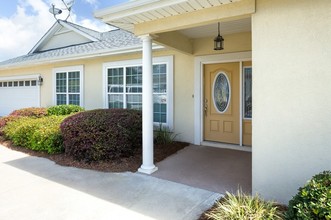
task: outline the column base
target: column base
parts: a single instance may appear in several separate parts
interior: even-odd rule
[[[151,174],[157,171],[158,169],[159,168],[155,166],[151,168],[147,168],[142,166],[138,169],[138,172],[150,175]]]

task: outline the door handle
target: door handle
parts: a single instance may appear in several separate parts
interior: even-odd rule
[[[207,116],[208,104],[208,99],[205,98],[204,101],[204,110],[205,116]]]

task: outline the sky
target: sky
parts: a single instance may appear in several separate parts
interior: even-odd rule
[[[65,7],[62,0],[0,0],[0,61],[1,61],[27,54],[40,39],[55,22],[56,21],[52,14],[48,11],[52,4],[54,4],[56,8],[65,9]],[[127,0],[75,0],[71,11],[71,15],[68,21],[99,31],[106,31],[111,28],[93,17],[93,12],[96,10],[120,4],[129,1]],[[57,17],[64,20],[67,16],[67,11],[63,10],[63,13]],[[70,0],[63,0],[66,2],[70,2]]]

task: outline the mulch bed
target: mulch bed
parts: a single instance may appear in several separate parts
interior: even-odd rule
[[[88,169],[106,172],[124,172],[128,171],[132,172],[136,172],[142,163],[142,149],[139,149],[133,156],[126,158],[121,158],[116,160],[99,162],[95,162],[87,163],[83,161],[78,161],[69,156],[64,153],[50,155],[44,152],[39,152],[28,149],[22,147],[14,146],[10,141],[6,140],[2,137],[0,137],[0,144],[8,148],[25,153],[32,156],[47,158],[53,161],[57,164],[64,166],[68,166],[72,167]],[[189,145],[188,143],[182,142],[175,142],[165,145],[154,145],[154,162],[156,163],[161,161],[180,150]]]

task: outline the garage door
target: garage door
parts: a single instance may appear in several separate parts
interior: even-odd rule
[[[12,77],[0,78],[0,116],[4,116],[7,115],[14,110],[22,108],[33,107],[40,107],[40,101],[39,94],[40,88],[38,84],[38,76],[26,76],[24,77]]]

